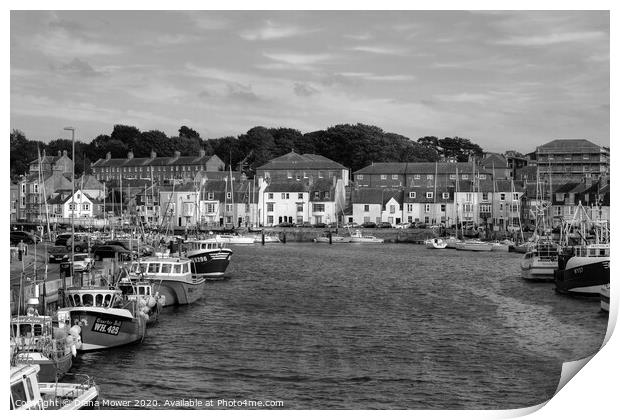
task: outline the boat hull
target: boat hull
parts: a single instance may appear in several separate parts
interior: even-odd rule
[[[189,255],[187,256],[192,262],[192,274],[198,277],[211,278],[223,277],[229,264],[232,253],[232,251],[225,249],[219,249],[217,250],[207,250]]]
[[[609,283],[610,281],[609,258],[603,258],[598,261],[585,264],[571,264],[571,260],[577,257],[573,257],[567,264],[567,268],[563,270],[556,270],[555,275],[556,290],[561,293],[590,297],[600,297],[601,287]],[[593,258],[584,258],[590,260]]]
[[[602,286],[600,292],[601,306],[601,310],[607,312],[609,312],[610,302],[610,284],[605,284],[607,285]]]
[[[352,242],[350,237],[346,237],[334,235],[331,239],[331,243],[348,243]],[[329,237],[319,237],[314,239],[314,242],[321,243],[330,243],[330,241]]]
[[[431,240],[433,239],[425,241],[425,244],[426,248],[431,249],[443,249],[447,248],[447,242],[438,240]]]
[[[30,364],[39,364],[40,369],[37,375],[39,380],[45,382],[54,382],[58,379],[63,378],[65,374],[69,371],[72,365],[72,354],[68,353],[53,359],[46,357],[39,353],[27,353],[21,353],[17,356],[17,360],[19,363]]]
[[[125,345],[140,342],[144,339],[146,332],[146,320],[140,316],[134,318],[120,317],[97,312],[93,313],[82,309],[70,309],[70,315],[71,325],[80,325],[81,329],[80,333],[82,344],[80,351],[83,352],[101,350]]]
[[[492,247],[493,247],[491,243],[470,243],[464,242],[466,243],[458,243],[456,244],[456,248],[457,250],[468,251],[483,252],[487,252],[492,251]]]
[[[189,283],[181,281],[163,280],[161,281],[161,285],[156,285],[155,290],[161,295],[165,297],[165,301],[164,306],[172,306],[190,304],[201,298],[203,294],[205,282],[205,278],[194,278],[195,282]]]

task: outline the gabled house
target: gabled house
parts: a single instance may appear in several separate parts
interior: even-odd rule
[[[402,218],[402,190],[398,189],[368,188],[359,188],[351,191],[351,199],[353,218],[353,222],[360,224],[371,222],[376,223],[387,222],[391,219],[394,224],[400,223]],[[399,219],[398,223],[395,219]]]
[[[293,182],[271,182],[270,184],[262,183],[264,187],[262,194],[261,213],[263,226],[273,226],[282,223],[290,223],[295,224],[310,223],[310,190],[309,186],[301,182],[291,181]]]

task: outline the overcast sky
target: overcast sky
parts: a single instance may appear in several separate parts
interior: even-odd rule
[[[76,126],[76,138],[88,142],[99,134],[110,134],[115,123],[133,125],[144,131],[158,129],[173,137],[181,125],[193,127],[204,139],[245,133],[254,126],[291,127],[307,133],[341,123],[367,123],[415,139],[426,135],[467,137],[487,150],[532,152],[536,146],[557,138],[584,138],[609,147],[609,13],[593,11],[561,12],[430,12],[426,11],[316,12],[185,12],[111,11],[59,12],[12,11],[11,16],[11,129],[20,129],[30,139],[47,141],[68,136],[62,127]]]

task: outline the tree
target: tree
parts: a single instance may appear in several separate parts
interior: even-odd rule
[[[179,137],[184,138],[190,139],[194,138],[202,140],[201,139],[200,134],[196,131],[184,125],[178,130],[179,134]]]
[[[481,157],[483,153],[482,148],[468,139],[457,137],[446,137],[442,139],[432,136],[427,136],[418,139],[417,143],[433,149],[441,156],[445,158],[456,158],[457,161],[462,162],[467,162],[471,156]]]
[[[114,125],[113,131],[111,134],[111,138],[122,142],[126,145],[128,150],[132,150],[136,147],[137,143],[140,139],[140,130],[135,127],[131,126],[123,125]]]

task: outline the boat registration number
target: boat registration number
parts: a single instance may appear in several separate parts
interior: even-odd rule
[[[96,320],[92,327],[92,331],[112,335],[118,335],[121,325],[121,321],[116,320],[112,320],[100,318],[96,318]]]

